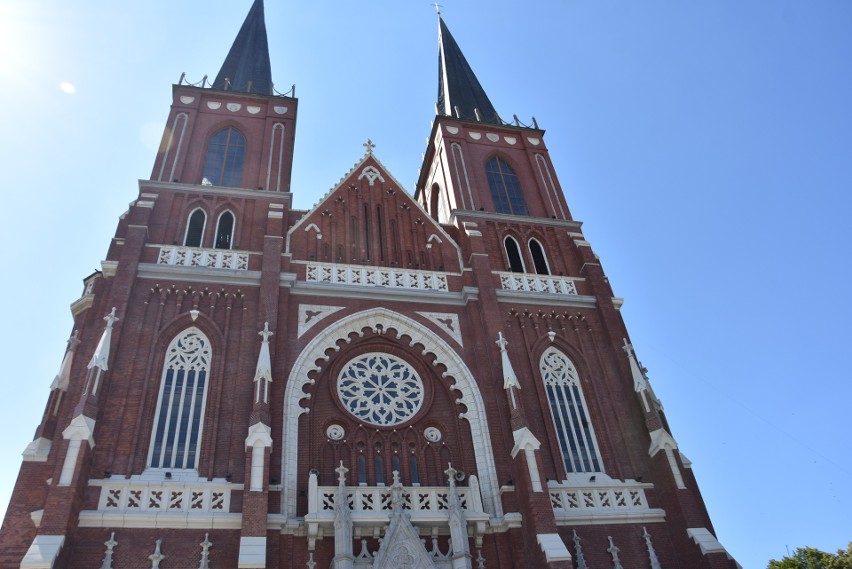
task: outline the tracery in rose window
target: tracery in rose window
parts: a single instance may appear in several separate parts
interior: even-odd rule
[[[371,352],[355,357],[344,366],[337,379],[337,394],[342,404],[353,416],[367,424],[378,426],[394,426],[402,424],[414,417],[422,406],[424,397],[424,384],[413,368],[405,361],[387,353]]]

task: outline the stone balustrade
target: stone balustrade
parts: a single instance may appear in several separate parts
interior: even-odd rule
[[[203,267],[246,271],[248,269],[249,253],[241,252],[223,249],[212,249],[177,246],[161,246],[157,261],[158,265],[167,265],[193,267]]]
[[[327,263],[309,262],[307,266],[306,279],[308,283],[324,283],[340,285],[375,287],[448,292],[448,273],[407,269]]]
[[[577,295],[578,293],[576,288],[575,281],[584,279],[570,277],[534,274],[530,273],[496,272],[500,279],[502,289],[504,290],[545,293],[567,295]]]

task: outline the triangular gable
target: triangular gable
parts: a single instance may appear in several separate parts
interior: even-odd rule
[[[345,264],[360,264],[452,272],[461,272],[461,250],[451,237],[412,197],[373,154],[368,153],[288,231],[286,249],[296,259]]]
[[[386,531],[372,566],[373,569],[435,569],[436,565],[424,546],[417,531],[411,523],[408,514],[404,513],[401,508],[395,508],[389,525]]]

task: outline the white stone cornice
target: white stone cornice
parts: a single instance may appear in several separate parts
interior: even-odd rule
[[[582,227],[582,222],[569,220],[554,219],[545,217],[525,216],[492,212],[466,210],[456,209],[451,212],[450,219],[450,223],[458,225],[458,220],[462,218],[471,218],[510,223],[518,223],[526,225],[543,225],[566,228],[570,228],[578,230]]]
[[[651,442],[649,450],[649,455],[652,457],[656,455],[660,450],[676,450],[678,447],[677,443],[673,437],[664,429],[660,428],[650,433],[651,438]]]
[[[519,452],[526,449],[537,450],[541,447],[541,443],[526,426],[513,431],[513,435],[515,444],[511,452],[513,460]]]
[[[79,415],[74,418],[63,432],[64,439],[69,440],[84,440],[88,442],[91,448],[95,447],[95,442],[93,438],[93,432],[97,421],[84,415]]]
[[[260,286],[261,271],[248,271],[228,269],[221,269],[198,267],[191,267],[155,264],[151,263],[139,263],[137,275],[141,278],[146,278],[170,281],[191,282],[244,286]]]
[[[496,295],[498,302],[505,303],[519,303],[536,305],[551,306],[570,308],[596,308],[596,297],[589,295],[560,295],[537,292],[516,291],[506,290],[497,290]]]
[[[258,445],[264,447],[271,448],[273,443],[271,435],[271,428],[263,423],[256,423],[249,428],[247,437],[245,443],[246,448],[254,447]]]

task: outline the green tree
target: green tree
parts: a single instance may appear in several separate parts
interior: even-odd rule
[[[838,550],[836,554],[832,553],[827,553],[814,548],[797,548],[791,556],[785,556],[780,561],[772,559],[769,563],[766,569],[852,569],[852,541],[847,546],[846,550]]]

